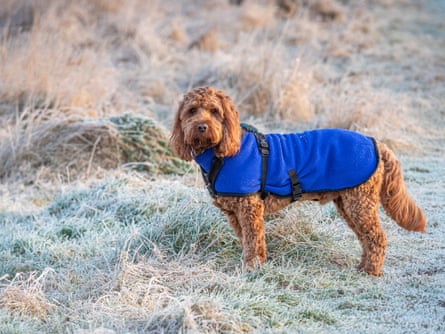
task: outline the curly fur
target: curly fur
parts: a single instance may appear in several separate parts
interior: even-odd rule
[[[410,231],[426,232],[426,220],[424,214],[409,195],[405,187],[399,161],[385,144],[377,142],[380,159],[375,172],[367,181],[356,187],[335,192],[305,193],[299,200],[315,200],[323,204],[333,200],[339,213],[354,232],[360,241],[363,251],[358,269],[372,275],[381,276],[387,242],[385,233],[380,224],[378,210],[380,202],[387,214],[403,228]],[[223,157],[233,156],[239,151],[242,132],[239,123],[239,116],[230,98],[222,91],[207,87],[193,89],[185,95],[176,114],[171,137],[171,145],[180,158],[188,161],[212,146],[216,156]],[[277,211],[291,203],[291,198],[276,197],[271,194],[263,200],[259,194],[241,197],[229,196],[217,196],[213,202],[227,217],[242,246],[245,266],[250,270],[259,266],[266,261],[266,247],[263,215]]]

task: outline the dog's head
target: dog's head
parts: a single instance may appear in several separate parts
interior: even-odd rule
[[[237,153],[240,147],[241,132],[238,114],[231,99],[225,95],[223,91],[214,89],[209,87],[202,87],[193,89],[185,95],[178,108],[175,118],[170,142],[174,151],[181,159],[189,161],[195,156],[210,148],[214,148],[214,154],[219,157],[231,156]]]

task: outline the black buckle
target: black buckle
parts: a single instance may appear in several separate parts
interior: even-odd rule
[[[259,135],[257,136],[256,136],[258,140],[258,143],[261,154],[265,156],[269,155],[269,145],[268,145],[266,137],[263,135]]]
[[[291,182],[292,200],[293,202],[298,200],[302,195],[303,192],[302,191],[300,182],[296,173],[295,170],[292,169],[288,171],[288,174],[290,178]]]
[[[263,201],[264,200],[266,199],[269,194],[269,192],[263,190],[262,192],[261,190],[260,197]]]

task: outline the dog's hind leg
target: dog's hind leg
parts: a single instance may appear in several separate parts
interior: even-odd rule
[[[356,187],[344,190],[338,193],[339,197],[334,200],[340,214],[343,216],[347,223],[357,236],[363,249],[361,261],[357,269],[372,275],[381,276],[381,273],[384,261],[387,242],[385,233],[381,226],[379,218],[380,191],[382,183],[383,164],[379,163],[375,173],[364,183]]]
[[[362,250],[361,261],[359,265],[358,264],[358,269],[361,270],[365,265],[367,257],[368,257],[366,243],[365,244],[365,239],[361,232],[353,223],[351,219],[346,213],[343,206],[343,202],[341,197],[339,197],[333,200],[338,212],[342,218],[346,221],[347,224],[356,235],[362,247],[363,252]]]
[[[355,188],[349,189],[341,194],[341,201],[343,213],[348,224],[353,230],[359,238],[363,249],[362,260],[358,269],[372,275],[381,276],[381,273],[384,261],[387,241],[385,233],[381,226],[378,213],[379,201],[379,195],[377,189],[379,189],[379,177],[373,177],[363,184]]]
[[[362,241],[363,252],[362,261],[359,266],[358,269],[372,275],[381,276],[384,262],[387,242],[386,235],[380,224],[378,214],[378,210],[370,210],[368,217],[364,218],[353,215],[352,218],[354,223],[357,224],[360,232],[360,238]]]

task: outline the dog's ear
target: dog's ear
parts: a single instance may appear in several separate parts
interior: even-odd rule
[[[186,161],[190,161],[193,159],[191,146],[185,143],[185,137],[184,132],[181,125],[181,120],[180,116],[184,107],[184,101],[181,101],[175,116],[174,122],[170,139],[170,145],[175,153],[182,159]]]
[[[223,108],[224,116],[224,126],[222,139],[220,143],[215,147],[214,151],[216,156],[222,157],[227,156],[233,156],[238,152],[240,148],[241,134],[241,130],[239,122],[239,116],[237,111],[232,101],[229,97],[225,95],[223,91],[217,90],[216,95],[219,99]]]

